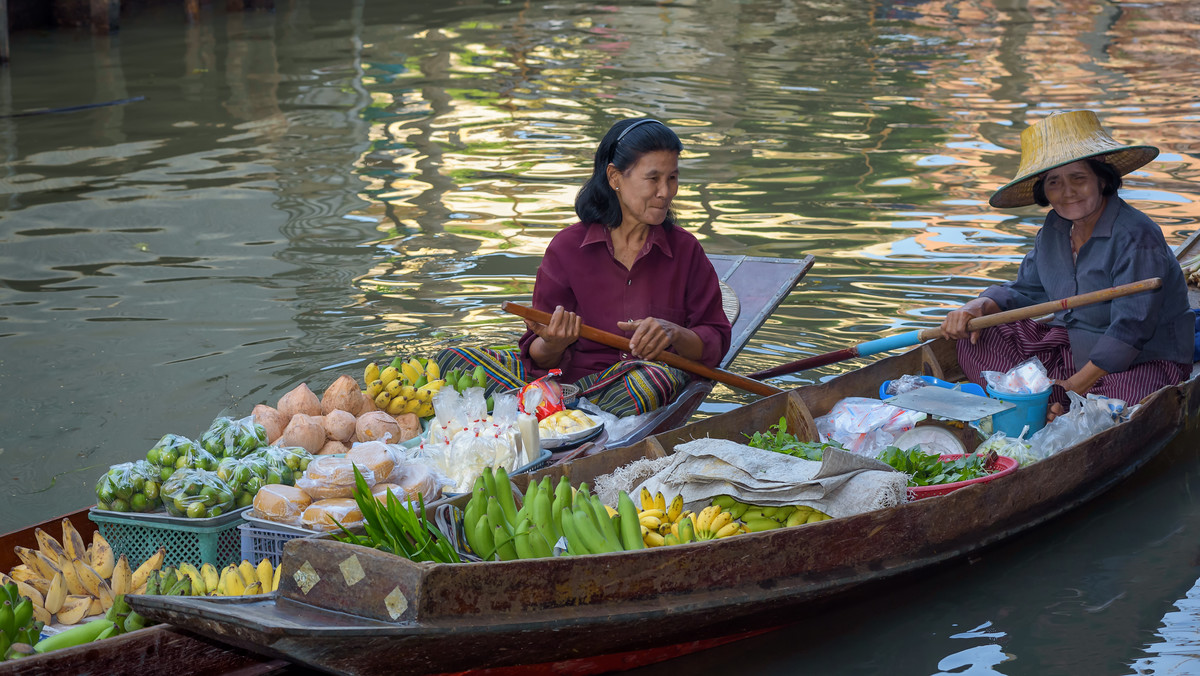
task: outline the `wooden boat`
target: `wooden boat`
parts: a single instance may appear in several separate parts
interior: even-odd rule
[[[896,583],[901,576],[959,559],[1035,527],[1101,495],[1149,462],[1200,410],[1200,382],[1195,371],[1188,381],[1152,393],[1126,422],[1006,476],[943,495],[855,516],[700,543],[594,556],[461,564],[420,564],[373,550],[324,539],[294,540],[286,547],[280,591],[269,597],[217,599],[137,596],[131,603],[143,614],[233,645],[337,674],[439,673],[481,669],[497,673],[584,669],[607,656],[685,645],[700,638],[734,637],[787,624],[812,608],[862,593],[876,585]],[[812,436],[814,419],[848,396],[874,397],[881,381],[918,373],[952,381],[962,379],[951,343],[940,339],[821,384],[777,395],[730,412],[536,473],[532,478],[568,476],[575,485],[639,458],[660,456],[686,440],[707,436],[743,440],[746,432],[765,429],[785,415],[790,429]],[[1180,252],[1187,256],[1197,246],[1194,237]]]
[[[101,673],[114,673],[135,669],[141,675],[178,673],[178,663],[187,662],[189,673],[223,673],[240,670],[256,673],[281,667],[285,662],[272,660],[163,625],[148,628],[113,640],[8,663],[0,662],[0,676],[16,671],[18,663],[22,674],[85,673],[83,655],[87,656],[86,669]],[[810,255],[800,259],[766,258],[745,256],[709,255],[723,287],[725,311],[733,326],[731,346],[719,366],[726,367],[746,345],[751,337],[813,265],[814,257]],[[646,417],[640,425],[614,440],[602,435],[592,442],[592,447],[632,444],[648,435],[677,427],[688,420],[711,391],[713,381],[698,379],[689,384],[671,404]],[[0,571],[7,571],[21,563],[13,551],[15,546],[37,549],[36,527],[54,534],[61,532],[61,520],[67,517],[88,542],[97,527],[88,517],[88,509],[83,509],[0,536]],[[148,652],[160,657],[131,664],[128,655]],[[556,454],[561,459],[573,454],[568,451]]]

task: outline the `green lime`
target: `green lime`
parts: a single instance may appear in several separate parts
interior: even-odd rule
[[[187,506],[186,513],[189,518],[200,518],[204,516],[206,507],[203,502],[196,501]]]
[[[144,490],[143,491],[149,500],[156,500],[159,496],[159,491],[160,487],[158,483],[153,481],[147,481],[144,486]]]
[[[210,509],[206,515],[208,517],[214,517],[218,516],[224,512],[220,506],[217,506]]]
[[[160,471],[160,477],[163,482],[167,481],[171,476],[174,473],[175,469],[173,466],[163,466]]]
[[[111,504],[111,508],[113,511],[124,512],[128,512],[130,508],[129,507],[129,503],[122,499],[118,498],[113,500]]]
[[[248,492],[243,492],[238,496],[237,503],[237,507],[241,508],[249,506],[253,503],[253,501],[255,494]]]
[[[155,465],[160,464],[160,451],[156,448],[151,448],[147,453],[146,457],[149,462]]]
[[[130,502],[130,505],[133,510],[137,512],[146,512],[149,505],[149,501],[146,495],[142,493],[135,493]]]

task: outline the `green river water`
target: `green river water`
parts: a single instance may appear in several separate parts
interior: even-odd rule
[[[1093,108],[1116,139],[1159,146],[1159,159],[1127,177],[1123,196],[1156,220],[1174,246],[1200,226],[1200,42],[1200,7],[1191,2],[740,0],[585,3],[276,0],[274,12],[226,13],[218,1],[188,25],[180,7],[130,8],[112,37],[63,30],[14,34],[11,63],[0,77],[0,533],[92,504],[95,480],[111,464],[136,459],[168,431],[196,437],[217,414],[242,415],[305,381],[315,390],[386,355],[430,352],[448,344],[508,344],[520,334],[520,321],[498,310],[502,300],[528,301],[541,252],[556,231],[573,220],[572,200],[600,136],[617,118],[650,115],[669,123],[685,142],[676,214],[711,253],[818,259],[731,367],[742,374],[904,330],[928,326],[988,284],[1013,276],[1043,219],[1038,207],[997,212],[986,199],[1017,171],[1019,130],[1055,110]],[[648,673],[1029,674],[1200,673],[1197,434],[1180,437],[1161,460],[1103,499],[975,559],[779,631],[644,670]],[[783,388],[812,383],[862,365],[852,361],[772,381]],[[727,411],[754,398],[719,385],[698,415]],[[116,105],[52,114],[42,110],[116,101]]]

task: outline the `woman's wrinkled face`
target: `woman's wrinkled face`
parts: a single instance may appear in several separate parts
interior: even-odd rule
[[[1094,214],[1104,205],[1104,198],[1100,179],[1086,161],[1078,161],[1047,171],[1042,185],[1049,205],[1063,218],[1072,221],[1078,221]]]
[[[646,224],[657,225],[665,221],[673,199],[678,191],[678,166],[679,154],[672,151],[650,151],[640,157],[634,165],[623,173],[610,164],[608,170],[609,185],[617,192],[623,215],[622,225]]]

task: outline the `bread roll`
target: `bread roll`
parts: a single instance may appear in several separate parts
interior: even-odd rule
[[[413,462],[397,464],[387,477],[385,481],[398,485],[403,491],[409,501],[417,502],[419,493],[426,504],[432,502],[441,496],[441,487],[431,469],[427,465]],[[404,499],[399,493],[398,498]]]
[[[392,472],[395,462],[383,442],[367,442],[355,444],[346,453],[346,458],[356,464],[369,468],[375,477],[384,478],[388,477]]]
[[[303,476],[294,483],[315,500],[322,500],[330,498],[350,498],[353,494],[355,486],[354,464],[349,458],[326,455],[314,457]],[[373,472],[366,466],[359,464],[358,468],[368,486],[374,486],[377,481]]]
[[[348,528],[359,525],[363,522],[363,517],[354,499],[344,498],[332,498],[313,502],[303,513],[301,520],[301,525],[306,528],[325,532],[337,530],[337,526],[330,516]]]
[[[291,525],[298,525],[302,514],[308,508],[312,501],[311,497],[301,489],[281,484],[268,484],[260,488],[253,500],[253,507],[257,516],[268,520]]]

